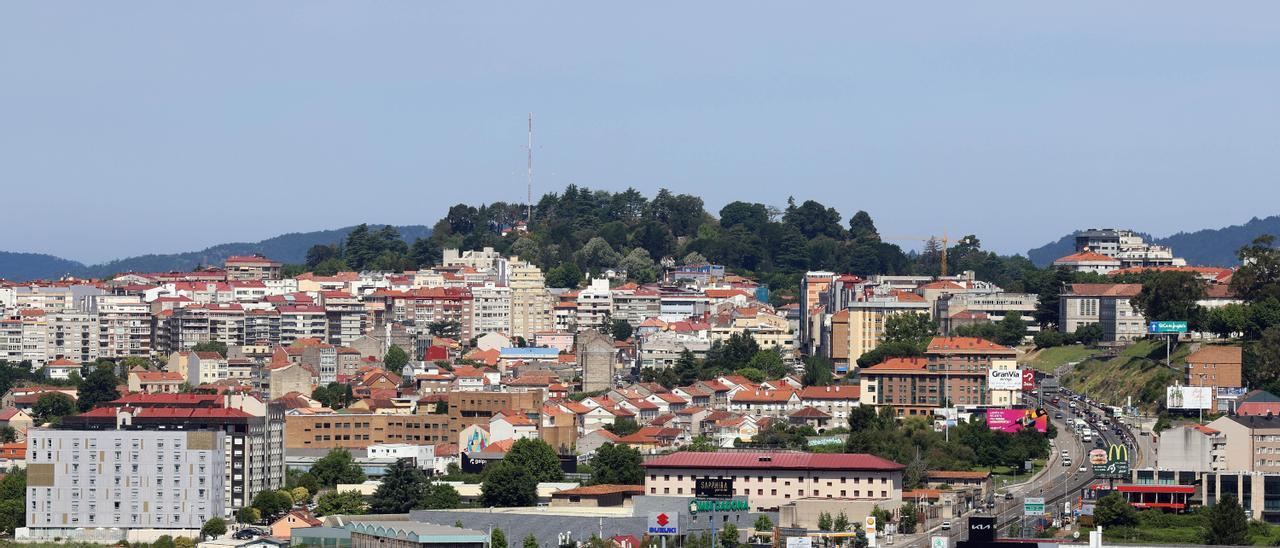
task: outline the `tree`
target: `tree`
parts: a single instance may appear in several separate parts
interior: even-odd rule
[[[384,367],[390,371],[400,371],[409,361],[409,356],[400,346],[392,344],[388,349],[383,359]]]
[[[428,331],[434,336],[458,340],[461,336],[461,324],[455,320],[441,320],[428,323]]]
[[[855,524],[854,527],[856,533],[853,541],[851,544],[851,548],[868,548],[869,542],[866,533],[861,524]]]
[[[865,211],[859,210],[849,219],[849,232],[851,237],[859,239],[879,240],[880,237],[873,221],[869,214]]]
[[[917,523],[917,513],[918,511],[914,502],[906,502],[901,508],[899,514],[900,516],[898,525],[900,533],[907,534],[914,534]]]
[[[567,288],[571,289],[576,288],[580,285],[584,277],[582,270],[578,268],[577,264],[571,261],[565,261],[560,264],[548,270],[545,276],[545,282],[548,287],[557,288]]]
[[[312,493],[304,487],[296,486],[291,488],[287,488],[295,502],[310,502],[312,495]]]
[[[831,515],[827,512],[823,511],[819,513],[817,523],[819,531],[830,532],[833,530],[833,521]]]
[[[445,483],[435,482],[431,482],[424,490],[423,497],[418,506],[419,508],[435,510],[438,509],[455,509],[461,507],[461,497],[457,490],[451,485]]]
[[[1046,329],[1037,333],[1033,339],[1034,344],[1037,349],[1041,349],[1055,347],[1063,345],[1065,341],[1065,337],[1059,332],[1053,329]]]
[[[897,342],[914,344],[922,349],[937,332],[938,326],[927,314],[913,313],[889,314],[884,321],[884,331],[883,342],[893,343]]]
[[[0,427],[0,443],[12,443],[16,441],[17,432],[12,426]]]
[[[522,542],[522,548],[540,548],[537,538],[531,533],[525,537]]]
[[[339,491],[334,490],[326,492],[318,497],[315,512],[317,516],[334,515],[357,515],[365,513],[366,506],[365,497],[355,490]]]
[[[767,542],[772,536],[774,524],[766,514],[760,514],[754,523],[752,528],[756,533],[757,540],[761,542]]]
[[[832,530],[835,532],[847,532],[850,526],[850,522],[846,514],[842,510],[834,519],[832,523]]]
[[[615,341],[622,341],[628,339],[632,336],[633,329],[629,322],[621,319],[613,319],[610,323],[610,333]]]
[[[1013,312],[1008,312],[1002,320],[997,324],[998,328],[997,336],[995,342],[1007,346],[1015,346],[1021,343],[1025,337],[1026,333],[1026,326],[1019,313]]]
[[[287,512],[293,505],[292,499],[286,494],[279,491],[267,490],[262,490],[252,500],[251,506],[259,511],[261,518],[269,521],[273,520]]]
[[[725,523],[719,533],[719,546],[723,548],[737,548],[739,545],[739,533],[737,527],[732,523]]]
[[[370,512],[376,514],[393,514],[406,513],[415,507],[423,497],[427,479],[423,472],[415,466],[410,459],[398,459],[396,463],[389,468],[370,500]]]
[[[319,482],[313,474],[299,470],[291,469],[286,469],[286,487],[290,489],[301,487],[306,489],[308,493],[313,494],[318,493],[321,487]]]
[[[226,358],[228,348],[226,343],[218,341],[203,341],[196,344],[192,349],[192,351],[199,352],[215,352]]]
[[[195,548],[195,541],[189,537],[182,536],[174,538],[173,543],[174,548]]]
[[[501,528],[493,528],[490,538],[489,548],[507,548],[507,542],[505,534]]]
[[[86,377],[78,392],[78,406],[81,412],[89,411],[99,404],[115,400],[120,397],[117,387],[120,383],[110,365],[100,364]]]
[[[1230,286],[1233,291],[1247,302],[1257,302],[1272,298],[1280,299],[1280,251],[1274,247],[1275,237],[1271,235],[1260,235],[1248,246],[1242,247],[1237,254],[1241,261],[1241,266],[1232,276]]]
[[[532,474],[536,482],[554,482],[563,481],[564,473],[560,466],[559,458],[553,448],[543,440],[537,439],[522,438],[514,443],[503,459],[503,461],[522,468]]]
[[[212,517],[204,523],[200,531],[201,539],[210,538],[216,538],[227,533],[227,528],[225,520],[220,517]]]
[[[685,255],[679,262],[681,265],[688,266],[704,265],[709,263],[708,259],[700,253],[694,251]]]
[[[605,443],[597,449],[591,460],[591,484],[602,484],[641,485],[644,481],[644,474],[641,455],[638,450],[629,446]]]
[[[1236,546],[1249,544],[1248,533],[1248,520],[1243,509],[1238,502],[1235,496],[1228,494],[1223,497],[1208,512],[1208,527],[1205,542],[1210,545],[1223,545]]]
[[[344,448],[335,448],[314,463],[310,472],[323,487],[333,487],[339,483],[350,484],[365,482],[366,477],[362,470],[355,462],[349,451]]]
[[[634,433],[640,429],[640,425],[633,419],[629,417],[622,417],[614,420],[613,423],[604,425],[604,429],[620,437],[626,436]]]
[[[1270,387],[1280,382],[1280,325],[1269,327],[1263,331],[1258,341],[1252,345],[1246,346],[1244,354],[1244,372],[1246,383],[1251,386]]]
[[[318,401],[327,408],[338,409],[343,408],[353,403],[356,399],[350,385],[336,382],[332,382],[325,386],[319,386],[314,389],[312,393],[312,398]]]
[[[53,422],[65,416],[76,414],[76,404],[69,395],[59,392],[47,392],[40,395],[32,407],[32,411],[38,423]]]
[[[176,545],[172,536],[170,535],[161,535],[151,544],[152,548],[175,548]]]
[[[484,506],[499,507],[512,507],[533,506],[537,501],[537,489],[538,479],[527,468],[503,460],[487,466],[484,474],[485,478],[481,485],[481,501]]]
[[[1150,276],[1142,285],[1142,290],[1129,302],[1149,320],[1181,320],[1191,322],[1193,326],[1198,325],[1201,309],[1197,302],[1203,298],[1205,291],[1203,284],[1195,273],[1180,271],[1159,271]]]
[[[1138,523],[1138,512],[1118,492],[1114,492],[1101,498],[1095,506],[1094,516],[1097,523],[1105,527],[1115,527],[1132,526]]]
[[[758,370],[763,372],[766,378],[771,379],[776,379],[784,377],[792,373],[792,369],[784,363],[779,353],[776,349],[762,349],[755,354],[747,363],[747,367]]]
[[[720,449],[717,445],[704,435],[700,435],[693,438],[690,443],[681,448],[681,450],[689,452],[700,452],[704,453],[711,452],[716,452]]]
[[[251,506],[245,506],[236,511],[236,521],[243,525],[255,524],[261,521],[262,517],[260,510]]]
[[[600,269],[616,267],[622,258],[605,239],[597,236],[591,239],[573,255],[578,267],[585,271],[592,271]]]
[[[766,380],[766,376],[764,372],[758,369],[749,367],[743,367],[734,371],[735,374],[746,378],[754,383],[761,383]]]
[[[820,386],[831,385],[833,378],[833,365],[829,359],[821,356],[814,356],[806,359],[804,365],[804,373],[802,377],[802,383],[806,386]]]
[[[16,528],[25,526],[26,518],[26,469],[15,468],[0,480],[0,534],[12,534]]]

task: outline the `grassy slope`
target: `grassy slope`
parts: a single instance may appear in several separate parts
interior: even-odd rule
[[[1080,362],[1101,352],[1098,348],[1091,348],[1081,345],[1069,345],[1028,352],[1019,359],[1020,365],[1028,365],[1038,370],[1050,373],[1069,362]]]
[[[1091,397],[1112,405],[1125,404],[1127,396],[1133,396],[1135,405],[1151,411],[1160,406],[1165,396],[1165,387],[1183,378],[1180,372],[1163,365],[1165,350],[1164,343],[1159,341],[1142,341],[1125,348],[1114,357],[1089,359],[1079,365],[1064,378],[1064,384],[1073,391],[1086,393]],[[1185,363],[1185,357],[1190,351],[1189,345],[1179,345],[1173,355],[1173,362],[1175,367]]]

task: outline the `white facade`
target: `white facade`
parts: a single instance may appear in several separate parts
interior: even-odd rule
[[[399,443],[387,443],[383,444],[374,444],[367,447],[367,457],[373,458],[411,459],[418,468],[426,470],[434,468],[435,454],[435,447],[431,445],[418,445]]]
[[[166,529],[197,532],[207,519],[224,515],[224,433],[219,431],[140,431],[132,430],[98,431],[32,429],[28,431],[28,469],[26,521],[30,539],[77,539],[88,529],[108,528],[119,529],[120,539],[131,529]]]
[[[472,335],[479,336],[490,333],[509,333],[511,326],[512,290],[508,287],[488,282],[481,286],[474,286],[470,288],[473,300],[472,307]]]

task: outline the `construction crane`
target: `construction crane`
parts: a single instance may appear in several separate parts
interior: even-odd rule
[[[948,264],[947,259],[949,239],[945,231],[940,238],[936,236],[900,235],[880,235],[882,241],[921,241],[925,242],[934,241],[941,241],[940,264],[940,278],[945,278],[948,274]]]

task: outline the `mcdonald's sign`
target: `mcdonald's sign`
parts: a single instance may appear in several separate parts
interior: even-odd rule
[[[1093,465],[1093,470],[1095,477],[1109,477],[1126,476],[1129,472],[1129,447],[1119,444],[1111,444],[1106,451],[1106,459],[1104,463],[1096,464]]]

